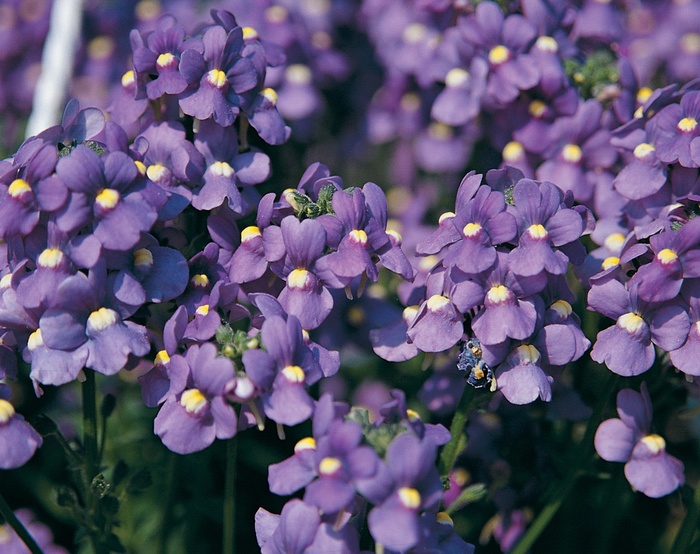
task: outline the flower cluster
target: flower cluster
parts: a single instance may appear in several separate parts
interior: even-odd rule
[[[490,171],[483,185],[481,175],[470,173],[463,180],[458,191],[455,211],[444,213],[435,232],[416,246],[417,253],[431,257],[430,269],[421,276],[421,286],[415,281],[410,299],[415,303],[405,309],[400,322],[372,333],[374,352],[394,362],[416,355],[417,351],[440,352],[451,348],[464,338],[466,328],[479,341],[485,362],[495,369],[496,386],[511,403],[526,404],[538,398],[551,400],[551,368],[564,365],[581,357],[590,345],[580,329],[580,323],[571,306],[573,295],[563,277],[571,260],[582,261],[582,244],[578,242],[586,227],[586,212],[572,208],[571,198],[550,182],[538,182],[526,178],[517,170]]]

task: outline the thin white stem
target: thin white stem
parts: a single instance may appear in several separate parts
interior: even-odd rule
[[[72,77],[75,55],[80,42],[82,22],[83,0],[55,0],[52,9],[49,30],[42,54],[41,72],[34,92],[33,109],[27,124],[26,137],[33,136],[49,127],[60,123],[69,83]]]

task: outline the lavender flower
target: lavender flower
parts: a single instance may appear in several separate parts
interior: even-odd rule
[[[596,451],[605,461],[625,463],[625,476],[633,488],[652,498],[658,498],[671,493],[685,482],[683,463],[667,453],[665,440],[659,435],[650,432],[652,420],[652,405],[645,383],[642,384],[640,393],[630,389],[622,389],[617,396],[617,410],[619,418],[609,419],[601,423],[596,432],[594,440]]]

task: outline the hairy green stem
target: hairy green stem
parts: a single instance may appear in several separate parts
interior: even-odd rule
[[[237,450],[238,441],[235,437],[226,441],[226,466],[224,498],[223,515],[223,554],[234,554],[235,550],[235,506]]]
[[[40,548],[19,519],[15,515],[13,511],[7,503],[1,493],[0,495],[0,514],[19,537],[32,554],[43,554],[42,548]]]
[[[562,503],[582,473],[582,469],[589,461],[592,448],[594,435],[602,416],[603,411],[610,395],[614,389],[618,379],[617,375],[611,373],[604,386],[593,413],[589,420],[583,437],[572,457],[571,470],[564,481],[555,489],[548,502],[527,530],[511,552],[511,554],[525,554],[529,551],[558,511]]]
[[[696,531],[697,531],[700,515],[700,482],[696,486],[693,499],[693,503],[689,506],[688,510],[682,525],[676,537],[671,553],[674,554],[683,554],[687,552],[691,552],[691,542]]]
[[[88,523],[88,531],[96,554],[102,554],[103,550],[100,546],[98,535],[99,531],[93,528],[92,521],[97,508],[95,495],[92,485],[94,479],[99,471],[98,449],[96,387],[95,376],[93,371],[85,369],[85,380],[82,384],[83,424],[84,471],[85,503]]]
[[[475,393],[475,388],[466,385],[458,406],[454,415],[450,429],[451,439],[445,446],[441,454],[439,467],[441,475],[446,477],[453,468],[458,457],[465,445],[464,432],[468,417],[468,410]]]

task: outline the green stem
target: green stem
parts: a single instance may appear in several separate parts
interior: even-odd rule
[[[534,544],[558,511],[563,501],[573,487],[576,481],[582,472],[582,468],[589,462],[593,439],[609,396],[618,380],[618,376],[611,373],[603,388],[603,393],[599,398],[593,413],[589,420],[582,440],[575,449],[571,465],[572,469],[564,481],[556,488],[551,496],[552,500],[548,502],[511,552],[511,554],[526,554]]]
[[[678,533],[671,552],[673,554],[682,554],[691,551],[690,545],[698,526],[700,514],[700,482],[696,486],[692,504],[689,507],[681,528]]]
[[[440,457],[440,471],[442,476],[448,476],[455,464],[458,457],[465,445],[464,432],[468,417],[468,410],[475,393],[475,389],[469,385],[465,387],[458,406],[453,418],[450,430],[451,438],[449,442],[445,445]]]
[[[85,369],[85,380],[82,384],[83,422],[84,475],[86,514],[88,523],[88,531],[96,554],[100,554],[104,552],[99,543],[98,530],[94,528],[92,523],[96,510],[96,500],[92,485],[94,479],[99,471],[98,451],[96,390],[95,375],[93,371]]]
[[[35,541],[21,522],[15,515],[13,511],[7,503],[2,495],[0,493],[0,514],[15,532],[26,546],[32,554],[43,554],[42,550]]]
[[[93,478],[98,474],[97,417],[95,373],[90,370],[85,370],[85,380],[82,384],[83,418],[83,443],[85,459],[86,483],[89,491]]]
[[[235,437],[228,440],[226,444],[226,466],[223,515],[223,554],[234,554],[235,550],[235,492],[237,449],[238,442]]]
[[[159,538],[159,546],[157,550],[160,554],[167,554],[168,550],[168,541],[169,533],[172,524],[171,520],[173,512],[173,507],[175,496],[175,486],[177,474],[177,468],[179,457],[167,450],[167,454],[168,459],[166,469],[166,475],[164,488],[165,490],[165,497],[164,508]]]

